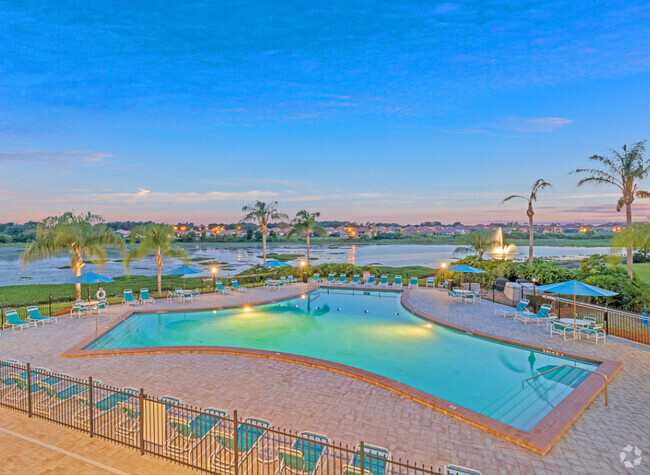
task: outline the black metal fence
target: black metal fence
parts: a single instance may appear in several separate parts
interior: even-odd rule
[[[439,475],[439,470],[396,458],[386,449],[361,442],[355,448],[334,443],[325,435],[307,431],[299,433],[276,427],[269,421],[252,417],[241,417],[237,412],[211,408],[202,409],[188,405],[173,397],[153,397],[140,389],[111,387],[91,378],[81,379],[9,360],[0,362],[0,405],[64,426],[85,432],[91,437],[100,437],[137,450],[142,454],[151,454],[205,472],[223,474],[270,474],[283,473],[367,475]]]

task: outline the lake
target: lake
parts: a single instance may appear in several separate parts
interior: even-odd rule
[[[443,262],[452,262],[455,245],[428,245],[384,244],[380,245],[329,244],[311,246],[312,265],[330,262],[347,263],[358,265],[375,265],[398,266],[419,265],[437,268]],[[206,271],[210,268],[206,262],[218,262],[219,275],[227,276],[235,274],[262,262],[261,256],[262,252],[261,243],[238,243],[232,244],[210,243],[178,244],[186,250],[191,260],[189,266]],[[55,258],[30,264],[23,268],[18,261],[23,248],[12,246],[0,248],[0,286],[42,283],[63,283],[72,276],[69,266],[70,255],[63,254]],[[610,252],[609,247],[561,247],[539,246],[534,248],[535,256],[560,259],[578,259],[595,254],[606,254]],[[104,269],[99,271],[93,264],[87,264],[84,268],[84,272],[94,270],[111,277],[126,274],[118,252],[109,252],[109,258]],[[268,252],[284,254],[301,254],[305,252],[304,244],[271,243],[268,247]],[[156,275],[154,259],[151,257],[131,264],[131,274],[140,275]],[[163,274],[183,264],[179,259],[166,259],[163,268]],[[519,247],[517,258],[526,258],[528,247]],[[300,259],[288,263],[296,265]]]

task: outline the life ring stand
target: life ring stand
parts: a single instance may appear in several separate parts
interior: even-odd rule
[[[96,298],[100,300],[107,298],[106,297],[106,293],[104,289],[102,288],[100,288],[96,293]]]

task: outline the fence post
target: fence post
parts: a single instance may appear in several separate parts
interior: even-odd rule
[[[89,395],[89,434],[92,439],[94,432],[94,405],[93,388],[93,384],[92,377],[88,377]]]
[[[29,361],[26,365],[27,371],[27,375],[28,397],[28,417],[32,417],[32,397],[31,376],[31,367]]]
[[[360,473],[363,474],[365,473],[364,469],[365,459],[364,461],[365,455],[365,445],[363,441],[361,441],[359,445],[360,449]]]
[[[144,412],[144,403],[145,399],[144,394],[144,389],[141,387],[139,396],[140,410],[140,431],[139,438],[140,452],[143,456],[145,451],[144,442],[144,427],[145,421]]]
[[[495,290],[496,284],[493,280],[492,285],[492,293],[493,303],[495,303]]]
[[[4,306],[2,305],[0,305],[0,329],[4,330]]]
[[[605,332],[608,336],[609,335],[609,331],[608,316],[608,312],[606,309],[604,313]]]
[[[48,316],[52,317],[52,295],[49,295],[49,312]]]
[[[234,432],[234,445],[233,449],[234,455],[234,471],[235,475],[238,475],[239,471],[238,451],[238,421],[237,410],[233,410]]]

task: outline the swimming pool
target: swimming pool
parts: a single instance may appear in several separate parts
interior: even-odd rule
[[[482,338],[429,322],[406,310],[400,303],[400,294],[395,292],[323,289],[292,299],[253,307],[162,313],[136,313],[86,346],[84,350],[178,346],[224,346],[287,353],[331,361],[381,375],[522,430],[529,431],[583,381],[589,373],[570,367],[561,369],[522,384],[523,380],[553,367],[568,364],[578,368],[595,369],[597,364]]]

